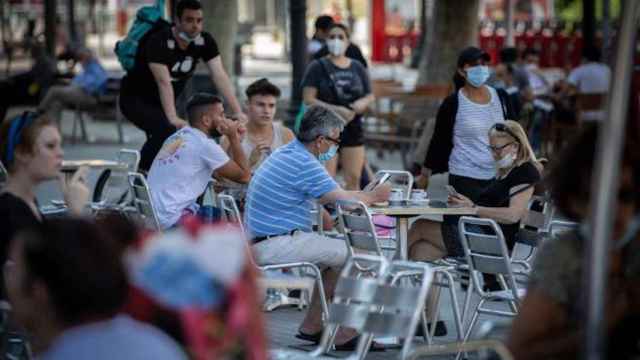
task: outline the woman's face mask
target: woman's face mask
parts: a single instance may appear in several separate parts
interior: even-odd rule
[[[502,158],[496,161],[496,167],[499,169],[505,169],[510,167],[514,164],[516,156],[513,152],[510,152],[502,157]]]
[[[484,65],[477,65],[472,67],[467,68],[466,72],[467,76],[466,78],[468,83],[474,87],[478,88],[485,84],[489,77],[490,73],[488,66]]]
[[[337,39],[329,39],[327,42],[327,46],[330,53],[335,56],[339,56],[343,54],[345,47],[345,41],[340,39],[335,38]]]

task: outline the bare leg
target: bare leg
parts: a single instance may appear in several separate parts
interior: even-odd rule
[[[440,259],[446,256],[447,253],[446,248],[443,242],[440,223],[435,221],[424,219],[420,219],[413,224],[409,230],[408,236],[409,258],[416,261],[432,261]]]
[[[364,146],[357,146],[355,147],[343,147],[341,150],[340,160],[346,184],[346,190],[360,190],[360,180],[365,158],[365,150]]]
[[[411,260],[422,261],[432,261],[440,259],[446,256],[447,252],[442,237],[440,222],[422,219],[415,222],[409,231],[408,237],[409,257]],[[436,303],[440,295],[440,287],[435,286],[430,289],[426,304],[428,321],[432,322],[437,311]]]

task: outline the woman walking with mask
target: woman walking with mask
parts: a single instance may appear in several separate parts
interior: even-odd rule
[[[496,175],[496,164],[490,150],[488,131],[497,123],[502,123],[507,119],[513,119],[514,115],[506,91],[495,89],[485,84],[489,76],[489,69],[487,65],[491,57],[481,49],[474,47],[468,47],[461,52],[458,59],[456,72],[453,79],[457,90],[444,100],[438,111],[434,133],[421,174],[416,181],[416,187],[426,188],[431,174],[449,172],[449,184],[465,197],[475,202],[481,193]],[[463,251],[457,235],[458,216],[446,216],[442,225],[442,236],[449,256],[463,256]]]
[[[362,115],[374,100],[367,71],[361,63],[352,60],[345,56],[345,52],[349,44],[349,35],[346,26],[339,24],[333,24],[330,29],[327,44],[330,53],[325,57],[314,61],[309,64],[302,82],[304,103],[308,106],[316,104],[330,108],[342,117],[346,125],[340,139],[340,159],[347,190],[359,190],[361,174],[365,159],[364,138],[362,123]],[[326,162],[327,169],[331,175],[335,177],[338,160],[336,156]]]

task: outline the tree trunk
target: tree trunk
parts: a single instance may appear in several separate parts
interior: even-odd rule
[[[456,68],[458,55],[461,50],[468,46],[477,44],[477,36],[479,0],[436,0],[433,19],[434,23],[433,36],[427,37],[432,39],[431,43],[424,44],[422,51],[424,52],[419,68],[419,78],[418,85],[433,84],[450,84]]]
[[[203,3],[204,23],[204,30],[210,32],[216,41],[218,45],[223,63],[225,69],[230,76],[233,76],[234,52],[234,41],[238,28],[237,24],[238,12],[238,7],[237,0],[217,0],[215,1],[208,1]]]

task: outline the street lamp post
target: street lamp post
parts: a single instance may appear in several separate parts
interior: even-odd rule
[[[290,53],[292,68],[292,90],[289,111],[289,125],[293,124],[295,117],[299,110],[302,100],[302,91],[301,84],[305,69],[306,63],[306,46],[307,42],[306,35],[306,0],[289,0],[290,32],[290,39],[291,49]]]

